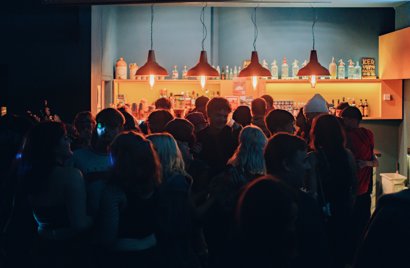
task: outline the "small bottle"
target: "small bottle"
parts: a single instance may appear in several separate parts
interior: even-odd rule
[[[235,79],[238,75],[238,70],[236,65],[234,68],[233,75],[233,76]]]
[[[172,72],[172,79],[175,80],[179,78],[179,74],[177,69],[177,65],[174,65],[174,68]]]
[[[223,69],[222,68],[221,76],[221,80],[225,80],[226,78],[225,70]]]
[[[355,68],[354,63],[350,58],[348,61],[349,65],[348,66],[348,79],[354,79],[355,77]]]
[[[187,71],[188,73],[187,67],[185,64],[183,70],[182,75],[182,79],[187,79]]]
[[[272,64],[271,65],[271,79],[276,80],[278,79],[278,67],[276,61],[277,60],[273,60]]]
[[[329,71],[331,80],[332,79],[336,79],[337,75],[337,65],[336,65],[334,57],[332,57],[332,61],[329,65]]]
[[[293,63],[292,64],[292,78],[294,79],[298,79],[298,76],[297,76],[299,69],[298,62],[299,64],[298,60],[295,59]]]
[[[115,74],[115,78],[118,79],[127,79],[127,64],[123,58],[124,57],[120,57],[120,58],[116,63]]]
[[[355,71],[355,79],[362,79],[362,69],[360,65],[359,66],[359,61],[356,62]]]
[[[262,65],[263,67],[267,69],[269,69],[269,67],[267,61],[264,59],[263,58]]]
[[[368,104],[367,100],[366,98],[363,104],[363,117],[369,117],[370,113],[369,105]]]
[[[359,106],[358,107],[363,117],[364,112],[363,108],[364,108],[363,102],[361,98],[359,104]]]
[[[139,67],[138,66],[136,63],[130,63],[129,66],[129,79],[135,80],[136,78],[136,73]]]
[[[229,80],[232,80],[234,75],[233,74],[233,70],[234,69],[230,68],[229,76]]]
[[[345,64],[342,59],[339,60],[338,73],[338,79],[345,79]]]
[[[218,71],[219,77],[220,79],[221,77],[221,71],[219,65],[218,65],[216,69]]]
[[[289,70],[286,57],[284,57],[283,62],[281,68],[282,73],[281,74],[281,79],[288,79],[289,75]]]
[[[228,64],[225,68],[225,80],[229,80],[229,67]]]

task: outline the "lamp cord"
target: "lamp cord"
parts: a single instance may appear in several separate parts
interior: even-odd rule
[[[151,26],[150,30],[151,38],[151,50],[153,50],[153,28],[154,12],[154,4],[151,4]]]
[[[207,2],[202,8],[200,19],[200,20],[202,24],[203,37],[202,42],[202,50],[206,50],[204,48],[204,43],[206,39],[207,35],[207,29],[205,23],[205,9],[207,6]]]
[[[317,16],[315,9],[312,6],[313,10],[313,17],[312,32],[313,46],[313,50],[315,50],[315,38],[314,27],[318,19]]]
[[[258,29],[256,21],[256,8],[255,6],[254,11],[251,17],[252,22],[254,26],[254,37],[253,46],[255,52],[256,50],[256,43],[258,36]]]

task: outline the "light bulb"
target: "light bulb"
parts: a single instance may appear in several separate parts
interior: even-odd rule
[[[204,89],[205,88],[206,80],[206,76],[202,75],[201,77],[200,75],[200,80],[201,88]]]
[[[149,75],[149,83],[151,88],[153,88],[155,81],[155,75]]]
[[[258,82],[258,77],[256,76],[252,76],[252,85],[254,90],[258,89],[257,88]]]
[[[316,75],[312,75],[310,78],[310,83],[312,88],[315,88],[317,80],[316,79]]]

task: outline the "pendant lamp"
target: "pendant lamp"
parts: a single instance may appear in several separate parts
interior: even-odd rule
[[[312,26],[313,50],[312,48],[310,55],[310,59],[307,65],[299,70],[297,74],[297,76],[309,76],[310,83],[312,88],[315,88],[318,76],[329,76],[330,74],[328,70],[319,63],[317,56],[317,52],[315,49],[315,44],[314,27],[316,23],[317,19],[314,15],[314,20]]]
[[[254,50],[252,51],[250,64],[245,68],[238,74],[238,77],[251,77],[253,89],[256,90],[258,82],[259,77],[267,77],[271,76],[271,75],[270,71],[262,66],[259,62],[258,55],[256,49],[256,42],[258,35],[258,31],[256,21],[256,8],[255,6],[254,11],[254,12],[251,18],[252,21],[254,26],[254,39],[253,46]]]
[[[168,76],[168,73],[166,69],[159,65],[156,61],[155,55],[155,51],[153,49],[153,29],[154,11],[154,7],[155,6],[151,5],[151,31],[150,29],[151,37],[151,48],[148,53],[147,62],[141,67],[137,70],[136,75],[137,76],[149,77],[149,83],[151,88],[153,88],[155,81],[156,77],[163,77]]]
[[[200,19],[200,20],[202,24],[203,33],[202,46],[202,51],[201,51],[198,63],[192,68],[188,70],[187,75],[189,77],[198,77],[200,78],[201,88],[204,89],[205,87],[207,77],[219,77],[219,75],[218,71],[209,64],[207,58],[207,53],[204,48],[204,43],[206,39],[207,35],[207,31],[205,23],[205,11],[206,5],[202,7],[202,9]]]

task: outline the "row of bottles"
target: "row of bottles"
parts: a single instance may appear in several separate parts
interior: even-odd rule
[[[332,99],[331,105],[330,105],[332,109],[331,108],[332,113],[335,113],[335,109],[338,107],[341,102],[345,102],[349,104],[350,106],[357,107],[361,112],[363,117],[369,117],[370,115],[370,109],[369,104],[367,99],[360,99],[359,103],[356,103],[355,99],[353,98],[348,98],[342,97],[342,99],[336,99],[338,100]]]
[[[362,69],[357,60],[356,63],[351,59],[348,60],[347,73],[346,77],[346,63],[340,58],[337,66],[334,56],[329,66],[330,79],[362,79]],[[265,68],[270,70],[271,74],[270,79],[276,80],[281,79],[285,80],[290,79],[307,79],[307,77],[301,77],[297,76],[299,69],[299,61],[295,59],[292,63],[290,69],[286,57],[283,57],[279,76],[279,67],[276,60],[273,60],[269,68],[267,61],[263,60],[261,65]],[[241,70],[240,66],[229,67],[228,65],[222,69],[218,66],[215,67],[219,74],[219,79],[224,80],[231,80],[237,77]],[[120,58],[116,64],[115,79],[127,79],[127,64],[123,58]],[[188,79],[187,75],[188,69],[187,65],[184,66],[181,73],[180,72],[177,65],[174,65],[171,75],[171,79],[175,80],[180,79]],[[136,63],[131,63],[129,66],[129,79],[142,79],[135,75],[139,67]],[[308,62],[306,60],[302,63],[301,68],[307,65]]]

